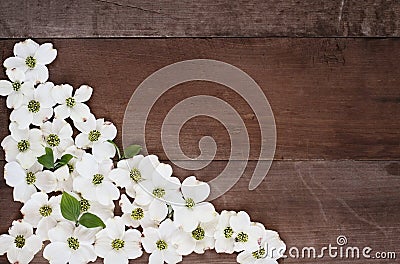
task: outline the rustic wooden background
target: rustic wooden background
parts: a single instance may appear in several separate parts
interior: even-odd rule
[[[0,4],[0,42],[2,61],[12,54],[13,43],[30,36],[41,42],[51,40],[59,52],[58,58],[50,67],[51,80],[56,83],[89,84],[96,89],[90,104],[95,114],[113,121],[121,131],[124,110],[133,91],[150,74],[164,66],[186,59],[205,58],[221,60],[241,68],[256,80],[268,98],[275,115],[278,135],[276,155],[268,176],[255,191],[247,191],[247,184],[257,161],[260,145],[260,132],[254,114],[242,98],[223,86],[201,82],[190,82],[176,87],[163,96],[154,107],[147,126],[147,144],[150,152],[167,159],[160,143],[160,129],[162,121],[169,109],[182,99],[199,94],[215,95],[235,106],[243,119],[251,137],[251,159],[243,177],[233,189],[214,202],[217,209],[247,210],[255,221],[261,221],[269,228],[278,230],[289,248],[312,246],[319,248],[336,243],[336,236],[344,235],[349,239],[349,246],[370,247],[375,251],[395,251],[399,255],[400,209],[400,4],[397,0],[341,0],[335,1],[309,0],[231,1],[227,0],[169,1],[90,0],[86,1],[58,0],[2,0]],[[187,171],[174,167],[176,176],[182,177],[193,174],[204,180],[210,179],[224,169],[230,152],[228,134],[220,123],[205,117],[200,117],[187,122],[181,133],[181,145],[187,156],[199,155],[198,140],[205,135],[213,136],[218,145],[216,160],[208,167],[196,172]],[[0,231],[4,233],[13,220],[19,216],[20,204],[12,202],[12,191],[0,177]],[[193,255],[184,258],[184,263],[235,263],[235,256],[208,252],[203,255]],[[399,263],[394,260],[296,259],[288,258],[280,263]],[[0,139],[7,135],[9,112],[2,97],[0,104]],[[32,263],[46,263],[40,253]],[[0,166],[4,167],[4,153],[0,153]],[[7,263],[6,258],[1,256],[0,263]],[[137,263],[147,263],[144,257]],[[6,78],[2,71],[0,77]]]

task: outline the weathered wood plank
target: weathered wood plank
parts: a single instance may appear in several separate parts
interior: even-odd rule
[[[283,161],[275,161],[267,177],[261,185],[254,191],[247,191],[248,183],[256,162],[250,162],[248,167],[243,176],[234,188],[213,202],[218,210],[247,210],[254,221],[262,221],[268,228],[278,230],[289,247],[300,247],[313,246],[320,249],[330,243],[335,247],[337,236],[342,235],[348,237],[348,246],[357,246],[361,248],[368,246],[372,248],[373,252],[382,251],[398,251],[400,224],[399,220],[400,206],[400,165],[399,161],[305,161],[301,162]],[[0,216],[0,232],[5,232],[12,220],[18,217],[19,204],[12,201],[12,188],[6,187],[3,178],[0,182],[0,200],[2,204]],[[234,263],[234,256],[220,255],[209,252],[202,256],[195,255],[185,258],[184,263]],[[202,180],[209,180],[219,173],[225,166],[227,162],[215,161],[207,168],[193,173]],[[332,259],[328,258],[322,259],[328,263],[365,263],[365,259]],[[321,263],[321,259],[299,259],[289,258],[282,263]],[[193,174],[174,167],[174,174],[182,178]],[[42,258],[38,257],[33,263],[46,263]],[[145,258],[137,263],[147,263]],[[379,262],[377,260],[373,263],[387,263],[391,262]],[[2,168],[5,162],[0,162]]]
[[[134,36],[165,37],[222,36],[235,37],[240,36],[259,37],[282,36],[325,36],[365,36],[369,37],[384,36],[400,36],[400,3],[395,0],[367,0],[363,1],[349,0],[328,1],[316,0],[309,1],[285,0],[261,1],[263,0],[251,1],[243,0],[239,1],[219,0],[184,1],[114,0],[104,0],[68,1],[56,0],[46,1],[2,0],[0,4],[0,38],[41,37],[59,37],[63,38],[86,37],[130,37]]]
[[[82,84],[89,84],[96,89],[90,103],[95,115],[113,121],[119,129],[118,142],[120,142],[123,116],[128,102],[136,87],[153,72],[171,63],[194,58],[207,58],[219,60],[235,65],[245,71],[259,84],[270,103],[275,115],[278,139],[275,159],[396,159],[400,159],[400,125],[398,118],[400,111],[400,56],[400,40],[396,39],[201,39],[170,39],[80,40],[53,40],[59,52],[58,58],[50,67],[51,80],[56,83],[70,82],[76,87]],[[242,97],[225,87],[209,82],[190,82],[175,87],[162,96],[155,104],[148,119],[146,138],[149,152],[157,154],[163,159],[173,159],[176,152],[167,158],[163,150],[160,137],[160,129],[165,116],[171,108],[183,99],[202,94],[218,97],[232,105],[238,112],[246,125],[251,144],[250,159],[258,160],[261,141],[258,123],[252,110]],[[185,154],[192,157],[199,155],[198,140],[205,135],[213,136],[218,144],[216,160],[228,160],[230,153],[229,135],[221,124],[206,117],[197,117],[186,123],[181,132],[180,143]],[[7,135],[8,117],[4,99],[1,99],[0,137]],[[0,44],[3,59],[11,55],[14,40],[2,40]],[[0,78],[5,78],[4,73],[0,73]]]

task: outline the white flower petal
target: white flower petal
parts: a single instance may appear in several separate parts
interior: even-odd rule
[[[71,251],[67,244],[64,242],[53,242],[48,245],[45,248],[43,252],[43,257],[48,260],[52,263],[67,263],[70,259],[71,255]]]
[[[28,69],[30,70],[26,71],[26,79],[27,81],[31,81],[35,83],[44,83],[48,80],[49,74],[48,69],[46,66],[42,65],[35,65],[37,66],[33,69]]]
[[[54,108],[55,118],[60,119],[65,119],[69,117],[70,115],[70,108],[63,104],[61,105],[59,105]]]
[[[97,161],[100,162],[104,160],[109,159],[114,157],[116,153],[116,151],[115,146],[108,142],[101,142],[93,145],[92,152]]]
[[[74,98],[75,98],[77,102],[85,102],[89,100],[92,94],[93,90],[93,88],[86,85],[83,85],[75,91]]]
[[[198,217],[198,219],[202,222],[208,222],[212,220],[214,218],[215,214],[215,210],[214,205],[208,202],[202,202],[204,203],[197,204],[194,208],[195,213]]]
[[[147,253],[151,253],[157,250],[156,246],[156,242],[160,239],[160,236],[156,228],[150,227],[146,228],[144,228],[143,233],[144,237],[142,239],[142,243],[143,247]]]
[[[64,85],[56,85],[52,90],[51,94],[56,103],[61,104],[65,104],[67,98],[72,97],[73,88],[71,85],[67,84],[62,84]]]
[[[215,251],[218,253],[225,253],[232,254],[234,251],[234,246],[233,239],[226,239],[224,236],[223,238],[217,239],[215,242]]]
[[[33,118],[33,114],[30,112],[26,106],[22,106],[22,107],[13,110],[10,115],[10,120],[17,123],[19,129],[27,129],[32,122]]]
[[[131,179],[129,171],[122,169],[118,168],[114,168],[109,174],[109,179],[116,183],[117,186],[122,187],[126,187],[132,184],[133,184]]]
[[[193,239],[188,233],[184,232],[181,231],[172,237],[173,240],[175,245],[177,246],[177,253],[184,256],[191,254],[194,251],[196,243],[195,243]]]
[[[7,136],[2,140],[1,145],[5,152],[6,160],[7,161],[9,162],[17,160],[16,159],[16,157],[19,152],[18,148],[17,147],[17,142],[16,142],[11,134]],[[11,124],[16,124],[14,123],[13,123]],[[11,133],[13,133],[12,130]]]
[[[21,42],[15,44],[13,49],[14,55],[25,59],[26,57],[30,56],[34,56],[35,53],[39,47],[39,44],[34,41],[30,39],[28,39]]]
[[[80,227],[75,228],[74,233],[74,237],[78,238],[79,240],[79,241],[91,244],[94,242],[96,234],[99,232],[99,228],[87,228],[82,226],[78,226]]]
[[[149,205],[154,199],[154,197],[149,194],[148,193],[146,190],[150,190],[149,191],[153,189],[151,188],[145,190],[142,188],[149,188],[147,187],[143,187],[139,185],[136,188],[135,201],[137,204],[142,205]],[[146,183],[141,183],[141,185],[145,185],[143,184],[148,183],[153,184],[150,182],[144,182]]]
[[[31,251],[27,250],[20,249],[15,247],[12,247],[7,253],[7,259],[8,259],[10,263],[14,263],[27,264],[33,259],[34,255]]]
[[[0,95],[2,96],[6,96],[10,95],[13,91],[13,88],[12,83],[6,80],[0,80]]]
[[[33,153],[32,151],[28,150],[24,152],[20,152],[19,155],[18,153],[16,159],[24,169],[28,169],[36,162],[37,158]]]
[[[6,181],[6,184],[12,187],[14,187],[21,184],[25,182],[26,173],[24,169],[16,162],[10,162],[5,165],[4,170],[4,177]]]
[[[30,185],[22,184],[14,187],[13,193],[13,197],[15,201],[18,201],[24,203],[29,200],[32,195],[33,194],[37,192],[36,188],[34,185]]]
[[[57,180],[53,172],[49,171],[46,170],[46,171],[36,173],[36,181],[35,185],[41,190],[47,193],[49,193],[56,190],[57,184]]]
[[[20,92],[26,97],[24,98],[33,98],[35,89],[34,87],[34,83],[32,82],[27,81],[23,83],[22,84],[20,88]]]
[[[89,148],[91,144],[90,140],[88,138],[88,134],[81,133],[77,135],[75,139],[75,143],[77,147],[85,149]]]
[[[108,181],[103,181],[103,182],[100,186],[96,188],[97,201],[101,204],[104,205],[108,205],[112,203],[112,200],[117,200],[119,197],[120,193],[118,189],[115,185]]]
[[[24,249],[26,247],[28,249],[34,254],[36,254],[42,247],[42,241],[39,236],[35,235],[32,235],[26,239],[25,245]]]
[[[149,212],[152,219],[157,221],[161,221],[165,219],[168,213],[168,209],[166,204],[163,202],[157,199],[154,199],[152,203],[150,204],[149,208]]]
[[[98,233],[96,237],[96,240],[94,246],[96,254],[100,257],[103,258],[108,255],[109,252],[113,251],[112,246],[111,248],[111,243],[113,239],[109,238],[107,234],[107,231],[103,229],[103,230]]]
[[[174,206],[175,214],[174,222],[178,227],[182,227],[185,232],[190,232],[194,230],[198,226],[199,222],[198,218],[194,215],[193,211],[185,207],[181,206]]]
[[[52,108],[56,103],[51,94],[54,86],[54,84],[50,82],[46,82],[46,83],[41,84],[36,88],[34,93],[35,95],[35,99],[40,102],[41,108]]]
[[[149,257],[149,262],[147,263],[152,264],[164,264],[164,259],[163,255],[160,250],[155,250]]]
[[[0,255],[3,255],[9,248],[13,246],[14,240],[14,238],[7,234],[2,234],[0,237]]]
[[[63,120],[58,120],[56,119],[52,122],[58,126],[60,126],[60,128],[58,132],[59,137],[62,138],[68,138],[72,137],[73,133],[73,130],[70,124],[69,124]]]
[[[9,126],[9,129],[11,133],[12,138],[16,141],[18,142],[24,139],[30,138],[29,137],[29,129],[20,129],[18,128],[18,124],[14,122],[11,122]]]
[[[84,245],[80,245],[80,246],[71,256],[70,263],[86,263],[95,261],[97,258],[97,256],[94,250],[93,246]]]
[[[102,126],[100,130],[101,136],[104,140],[113,140],[116,136],[117,134],[117,130],[114,124],[106,121]]]
[[[74,228],[74,225],[70,222],[64,221],[58,223],[57,226],[49,230],[48,234],[49,236],[49,240],[52,242],[64,242],[70,237],[73,232]]]
[[[10,69],[6,70],[6,74],[12,83],[13,82],[19,81],[21,83],[25,81],[25,74],[23,70],[16,68],[12,68],[14,69]]]
[[[3,64],[5,68],[9,69],[18,68],[24,71],[25,71],[29,68],[28,67],[25,63],[25,59],[17,57],[10,57],[6,59]]]
[[[99,167],[99,166],[95,159],[91,154],[85,153],[82,157],[81,161],[78,161],[76,164],[76,168],[79,174],[86,177],[86,178],[90,178],[97,173],[98,173]]]
[[[199,203],[205,200],[206,200],[210,193],[210,187],[207,183],[203,182],[197,180],[195,176],[190,176],[185,179],[182,183],[182,185],[181,189],[183,194],[186,199],[188,198],[192,198],[195,202],[195,203]]]
[[[12,93],[7,97],[6,102],[8,108],[13,109],[20,108],[21,106],[24,102],[24,95],[21,93]]]
[[[125,231],[125,226],[122,219],[119,217],[109,219],[106,223],[106,229],[107,233],[110,238],[115,239],[117,238],[122,239],[124,235]]]
[[[140,257],[143,253],[141,249],[140,241],[141,239],[141,234],[138,230],[130,229],[126,231],[124,236],[123,239],[125,241],[125,245],[124,250],[127,255],[129,259],[135,259]]]
[[[43,123],[47,121],[52,117],[53,113],[53,108],[46,108],[40,107],[40,108],[39,112],[34,114],[33,117],[32,124],[37,126],[41,126]]]
[[[172,223],[171,219],[167,219],[161,223],[158,230],[160,234],[160,237],[165,240],[170,240],[171,236],[177,231],[177,229],[173,222]]]
[[[128,258],[124,253],[123,251],[119,252],[119,251],[112,250],[105,256],[104,260],[104,264],[116,264],[114,263],[123,264],[128,264]]]
[[[29,237],[33,234],[33,230],[32,226],[28,223],[24,221],[20,221],[16,220],[17,221],[13,221],[12,226],[9,230],[9,234],[14,237],[15,237],[18,235],[22,235],[25,237]]]
[[[245,212],[244,211],[240,211],[237,215],[233,215],[230,219],[230,225],[234,231],[240,231],[249,226],[250,224],[250,219],[249,215]]]
[[[176,251],[172,249],[169,249],[164,252],[164,261],[167,263],[177,263],[182,261],[182,256],[179,255]]]
[[[96,129],[96,120],[94,115],[92,114],[90,114],[86,119],[81,122],[79,121],[74,121],[74,124],[77,129],[81,132],[86,133],[84,134],[89,134],[89,132]]]
[[[75,106],[71,108],[70,112],[70,116],[73,121],[76,122],[81,122],[90,118],[91,114],[89,107],[85,104],[77,102]]]
[[[70,176],[69,170],[68,166],[62,166],[62,167],[54,171],[54,175],[58,181],[62,181],[67,180]]]
[[[35,53],[34,57],[37,61],[37,63],[46,65],[51,63],[52,62],[53,62],[57,55],[57,50],[52,47],[54,46],[50,43],[45,43],[41,45],[40,46]]]
[[[48,231],[57,226],[57,221],[55,218],[51,217],[46,217],[42,219],[38,222],[36,233],[43,241],[49,239],[49,235]]]
[[[138,166],[138,168],[141,173],[142,178],[145,179],[151,179],[152,175],[152,174],[155,169],[160,163],[157,156],[153,155],[148,155],[141,160]]]

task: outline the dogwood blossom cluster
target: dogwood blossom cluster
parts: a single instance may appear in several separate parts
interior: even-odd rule
[[[275,231],[267,230],[263,224],[252,222],[247,212],[224,211],[217,213],[212,203],[205,201],[210,193],[209,185],[191,176],[181,182],[173,173],[171,166],[160,162],[156,155],[122,155],[113,142],[118,132],[114,124],[101,118],[96,118],[86,104],[94,90],[84,84],[75,90],[70,84],[55,84],[49,81],[47,65],[55,60],[57,52],[51,43],[39,44],[29,39],[14,45],[14,56],[3,62],[9,80],[0,80],[0,95],[6,96],[6,106],[11,109],[9,134],[1,143],[7,161],[4,174],[7,185],[12,186],[14,200],[23,203],[21,210],[23,218],[13,222],[8,233],[0,235],[0,255],[6,254],[10,263],[28,264],[43,247],[43,256],[51,263],[87,263],[103,257],[105,264],[125,264],[130,260],[140,258],[144,252],[150,254],[148,263],[180,263],[184,256],[194,253],[201,254],[213,248],[218,253],[238,253],[237,258],[238,263],[272,264],[282,257],[286,247]],[[63,202],[64,194],[79,202],[77,207]],[[116,206],[121,208],[120,216],[115,214]]]

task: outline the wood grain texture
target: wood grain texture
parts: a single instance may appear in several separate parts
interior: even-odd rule
[[[52,40],[60,55],[50,67],[50,80],[58,84],[69,82],[76,87],[82,84],[88,84],[94,87],[94,93],[89,104],[97,117],[104,117],[117,125],[119,134],[116,142],[121,143],[122,121],[127,104],[137,86],[153,72],[172,63],[188,59],[205,58],[220,60],[238,67],[249,74],[260,86],[268,99],[275,115],[278,139],[275,160],[335,159],[390,160],[400,160],[400,125],[398,118],[400,111],[400,49],[400,39],[273,39],[184,39]],[[177,86],[163,95],[155,104],[148,119],[146,138],[149,152],[160,155],[161,159],[167,159],[162,146],[160,136],[161,126],[166,114],[177,103],[192,96],[201,94],[218,97],[232,105],[238,112],[246,125],[251,144],[250,159],[258,160],[260,148],[260,130],[254,113],[244,99],[226,87],[208,82],[189,82]],[[220,123],[208,117],[196,117],[185,124],[180,134],[180,144],[185,154],[192,157],[199,155],[198,141],[204,135],[212,136],[219,145],[215,160],[228,160],[230,152],[229,135]],[[7,135],[8,115],[4,98],[0,103],[0,137]],[[3,60],[12,54],[13,40],[2,40],[0,44]],[[174,159],[174,153],[170,153],[170,159]],[[0,73],[0,77],[5,78],[4,73]]]
[[[0,38],[43,37],[58,37],[62,38],[87,37],[130,37],[134,36],[157,37],[163,37],[224,36],[228,37],[247,36],[251,37],[294,36],[324,37],[335,36],[364,36],[368,37],[385,36],[400,36],[400,3],[395,0],[367,0],[363,1],[349,0],[326,1],[322,0],[301,1],[293,0],[252,1],[244,0],[237,1],[221,0],[180,1],[118,0],[85,0],[81,1],[65,0],[52,0],[48,1],[30,0],[1,0],[0,5]]]
[[[234,188],[213,202],[217,210],[245,210],[251,215],[252,220],[263,222],[268,228],[278,230],[281,236],[290,248],[295,246],[300,248],[308,246],[313,246],[319,249],[330,244],[335,245],[337,236],[342,235],[348,237],[348,245],[361,247],[370,246],[374,252],[381,251],[398,251],[400,226],[399,218],[400,206],[400,161],[303,161],[299,162],[287,161],[275,161],[267,177],[255,191],[247,191],[248,182],[256,163],[251,160],[243,176]],[[12,189],[5,185],[2,174],[0,177],[0,201],[3,205],[0,217],[0,233],[5,232],[13,219],[18,219],[20,205],[12,200]],[[234,263],[235,257],[231,255],[218,255],[213,252],[208,252],[203,256],[194,255],[184,258],[183,263]],[[281,263],[349,263],[365,263],[365,259],[300,259],[288,258]],[[219,173],[227,163],[223,161],[215,161],[207,168],[193,173],[202,180],[209,180]],[[174,174],[181,178],[191,175],[190,172],[174,167]],[[48,263],[39,255],[33,263]],[[145,257],[132,263],[147,263]],[[377,260],[373,263],[395,263],[386,261],[378,262]],[[7,204],[7,214],[3,210]],[[0,262],[5,261],[5,257],[1,257]],[[2,168],[5,162],[0,162]]]

